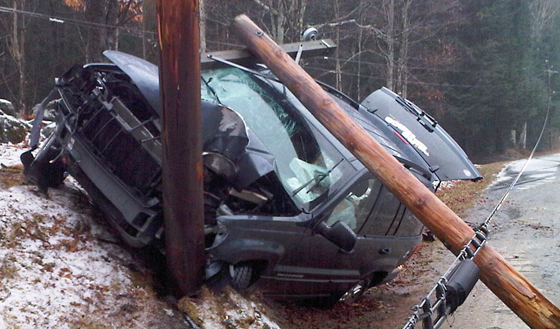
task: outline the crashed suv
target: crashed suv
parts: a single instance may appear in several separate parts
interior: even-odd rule
[[[205,235],[208,281],[220,274],[228,276],[233,286],[239,289],[259,287],[264,294],[280,298],[313,298],[332,302],[359,297],[367,288],[392,280],[421,240],[423,226],[401,202],[315,119],[284,85],[262,67],[222,66],[202,70],[203,161],[204,165]],[[26,176],[44,190],[61,184],[67,173],[73,176],[118,230],[125,241],[134,247],[163,246],[162,174],[161,108],[157,67],[139,58],[115,51],[105,51],[105,56],[113,63],[76,66],[57,79],[55,89],[43,102],[32,132],[32,149],[21,156]],[[332,88],[324,86],[341,107],[362,126],[423,183],[432,190],[438,182],[451,179],[479,179],[480,175],[461,149],[430,116],[413,104],[384,88],[373,93],[360,104]],[[38,148],[39,133],[44,107],[49,104],[54,108],[57,126],[53,134]]]

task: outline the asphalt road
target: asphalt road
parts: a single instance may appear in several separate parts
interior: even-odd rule
[[[531,160],[520,180],[494,218],[490,230],[489,241],[511,264],[556,305],[560,307],[560,153]],[[487,288],[480,281],[467,300],[447,322],[442,328],[477,329],[506,329],[529,328]],[[525,159],[510,164],[495,183],[489,187],[484,197],[464,220],[473,223],[480,223],[484,221],[525,163]]]

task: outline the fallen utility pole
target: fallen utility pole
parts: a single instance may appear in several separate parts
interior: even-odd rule
[[[269,37],[245,15],[236,17],[232,25],[239,38],[255,56],[261,60],[295,95],[320,122],[373,173],[414,213],[417,218],[441,240],[456,256],[473,236],[474,232],[470,227],[421,183],[360,126],[347,115],[328,94]],[[560,328],[560,310],[541,293],[487,243],[474,259],[480,270],[481,281],[531,328]]]
[[[159,45],[160,49],[160,91],[163,108],[163,161],[162,165],[165,243],[167,266],[180,294],[184,295],[196,292],[202,284],[205,266],[203,224],[203,186],[201,128],[202,124],[200,86],[200,69],[199,8],[197,0],[159,0],[157,4]]]

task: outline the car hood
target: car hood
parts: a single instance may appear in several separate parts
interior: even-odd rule
[[[463,150],[443,128],[429,115],[411,102],[399,96],[386,88],[382,88],[367,96],[361,105],[367,108],[371,120],[375,114],[380,117],[402,135],[406,140],[426,162],[435,174],[441,181],[452,180],[478,180],[483,178]]]
[[[162,116],[162,112],[159,91],[159,71],[157,66],[149,62],[135,56],[117,51],[108,50],[103,52],[103,54],[129,76],[146,99],[148,102],[160,117]]]

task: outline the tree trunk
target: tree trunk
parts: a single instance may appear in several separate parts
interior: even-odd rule
[[[13,10],[11,34],[9,37],[10,42],[9,46],[9,50],[17,68],[18,76],[18,88],[16,97],[17,111],[18,111],[25,116],[29,116],[31,114],[25,103],[26,75],[25,43],[25,21],[23,16],[16,11],[25,9],[25,0],[13,0],[12,5]]]
[[[412,0],[406,0],[401,11],[402,15],[402,32],[399,53],[397,71],[398,69],[397,78],[397,89],[400,94],[403,98],[407,98],[407,94],[408,72],[408,57],[410,30],[410,7],[412,3]]]
[[[200,47],[201,53],[205,53],[206,51],[206,13],[204,4],[204,0],[199,0],[200,12]]]
[[[523,149],[526,149],[526,145],[527,129],[527,122],[525,122],[522,127],[522,130],[520,134],[519,141],[519,147]]]
[[[285,42],[284,41],[285,33],[284,25],[285,21],[285,17],[284,8],[280,7],[278,10],[278,14],[276,16],[276,36],[275,38],[276,42],[281,43]]]
[[[295,30],[295,34],[296,36],[303,32],[304,30],[304,22],[305,14],[307,7],[307,0],[301,0],[297,1],[298,5],[294,10],[295,12],[295,17],[297,17],[297,21],[296,19],[297,24]],[[298,40],[289,40],[293,42]]]
[[[388,25],[387,30],[386,40],[387,44],[387,52],[386,56],[387,64],[387,88],[394,91],[395,84],[394,80],[395,64],[395,26],[394,17],[395,5],[394,0],[390,0],[388,1],[384,1],[385,8],[385,13]]]
[[[342,76],[340,60],[340,51],[338,46],[335,50],[335,88],[343,92],[342,83]],[[339,6],[340,8],[339,1],[340,0],[335,0],[334,4],[335,14],[335,19],[338,20],[340,13]],[[337,45],[340,45],[340,26],[338,25],[335,27],[336,31],[336,41],[335,41]]]
[[[361,101],[361,82],[362,68],[361,63],[362,51],[363,33],[363,29],[360,28],[358,34],[357,42],[358,48],[358,58],[357,81],[357,88],[356,86],[357,92],[357,99]]]
[[[86,53],[86,62],[94,62],[98,61],[101,57],[101,37],[103,32],[96,28],[87,28]],[[104,1],[94,0],[87,1],[85,16],[88,22],[96,23],[100,24],[105,12],[103,5]]]
[[[328,130],[373,173],[390,189],[392,193],[446,245],[454,254],[458,254],[463,247],[474,235],[474,231],[420,182],[359,125],[349,117],[327,93],[300,67],[265,34],[245,16],[241,15],[234,20],[233,27],[251,52],[259,58],[295,95]],[[479,252],[473,261],[480,267],[481,279],[488,287],[526,323],[533,328],[560,328],[560,310],[534,287],[487,243]]]
[[[143,24],[143,29],[148,32],[155,31],[157,30],[157,26],[156,7],[155,0],[144,0],[142,8],[143,12],[142,22]],[[157,51],[154,51],[153,40],[148,33],[143,33],[143,49],[144,59],[153,62],[158,61],[157,55]]]

